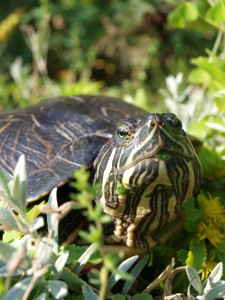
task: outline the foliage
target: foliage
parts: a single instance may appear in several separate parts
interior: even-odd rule
[[[36,205],[28,212],[26,206],[26,183],[25,160],[21,157],[12,179],[0,172],[1,192],[0,223],[5,232],[0,247],[0,290],[7,299],[70,299],[74,297],[88,299],[151,299],[159,296],[177,298],[186,291],[187,299],[212,299],[224,297],[225,231],[225,161],[225,92],[224,35],[225,1],[208,1],[204,0],[186,1],[137,1],[80,1],[58,0],[53,2],[46,0],[34,1],[23,0],[17,4],[9,2],[1,7],[0,20],[0,85],[1,109],[31,104],[49,96],[89,93],[119,96],[150,111],[170,111],[178,115],[186,131],[205,142],[198,153],[203,168],[204,180],[201,192],[195,199],[191,199],[184,206],[184,224],[181,232],[166,227],[163,233],[170,232],[172,237],[167,243],[150,250],[148,255],[138,260],[136,253],[126,260],[120,252],[115,254],[111,246],[107,253],[104,243],[103,226],[111,220],[101,212],[100,207],[91,204],[96,189],[88,184],[88,174],[82,169],[75,174],[76,180],[72,185],[78,192],[67,206],[57,207],[55,189],[48,200],[47,233],[39,232],[44,222],[40,213],[43,209],[43,203]],[[91,246],[67,245],[58,246],[58,219],[70,209],[85,209],[85,215],[92,223],[87,231],[81,231],[80,236]],[[174,275],[183,270],[179,277],[171,284]],[[176,257],[177,268],[169,261]]]

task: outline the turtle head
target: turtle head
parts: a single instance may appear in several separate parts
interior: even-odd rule
[[[154,242],[153,235],[166,223],[173,219],[186,199],[194,195],[198,192],[202,178],[202,173],[201,166],[191,143],[187,135],[182,128],[182,123],[174,114],[168,113],[163,114],[151,114],[143,119],[135,119],[131,118],[118,122],[116,130],[113,136],[103,147],[95,161],[94,166],[96,170],[94,181],[100,183],[100,188],[96,197],[98,202],[100,202],[104,211],[115,219],[115,235],[125,242],[127,246],[154,246]]]

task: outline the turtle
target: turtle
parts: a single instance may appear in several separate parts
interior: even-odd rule
[[[0,168],[11,175],[21,154],[25,155],[26,159],[28,180],[27,203],[31,203],[50,193],[54,187],[65,186],[70,179],[75,170],[85,167],[91,170],[94,185],[98,183],[98,188],[95,201],[101,205],[104,212],[112,217],[114,221],[114,233],[118,240],[129,247],[150,247],[155,245],[154,234],[175,217],[185,201],[198,193],[202,180],[202,168],[196,153],[188,136],[183,129],[181,121],[172,113],[149,113],[131,104],[112,97],[95,95],[74,95],[70,96],[52,98],[42,101],[35,105],[4,112],[0,115],[0,135],[1,147]],[[76,223],[67,219],[71,226],[76,230]]]

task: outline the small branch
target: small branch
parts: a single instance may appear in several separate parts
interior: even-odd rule
[[[164,297],[167,297],[171,295],[172,293],[172,283],[175,276],[177,274],[180,272],[181,272],[185,271],[186,267],[184,266],[180,267],[178,267],[170,272],[170,273],[166,280],[164,288]]]
[[[175,260],[176,259],[172,258],[171,264],[167,266],[165,270],[148,286],[143,292],[148,293],[149,293],[157,287],[158,287],[161,282],[162,282],[169,276],[175,265]]]

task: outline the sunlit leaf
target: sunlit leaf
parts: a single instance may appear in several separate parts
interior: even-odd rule
[[[59,278],[66,263],[69,255],[69,251],[65,251],[67,252],[63,252],[56,261],[54,267],[55,265],[55,271],[56,269],[55,275],[55,279],[58,279]]]
[[[216,286],[212,288],[206,292],[204,294],[204,298],[202,299],[206,300],[223,299],[225,298],[225,283],[224,281],[220,283]]]
[[[48,232],[52,232],[54,245],[53,246],[53,251],[56,253],[58,253],[58,231],[59,221],[55,214],[48,214],[47,217],[47,222]],[[50,206],[56,209],[57,207],[58,209],[57,194],[57,188],[54,188],[50,194],[49,197],[48,202],[49,206]]]
[[[186,22],[191,22],[197,20],[198,16],[198,10],[196,4],[191,2],[187,2],[180,4],[178,7],[170,12],[168,16],[168,20],[170,24],[171,25],[178,28],[182,28],[185,26]]]
[[[203,290],[203,287],[198,273],[194,268],[190,267],[186,267],[186,273],[190,283],[199,294],[201,294]]]
[[[149,255],[146,255],[136,264],[130,273],[133,277],[133,279],[129,281],[126,281],[121,292],[125,294],[128,293],[128,292],[132,286],[134,282],[138,277],[141,272],[146,265],[149,260]]]
[[[198,239],[193,239],[191,242],[190,246],[190,250],[188,254],[188,257],[186,261],[187,266],[190,266],[198,270],[201,268],[203,263],[206,256],[206,248],[205,241],[203,240],[199,241]]]
[[[222,262],[221,262],[217,264],[214,268],[210,275],[209,274],[208,280],[209,280],[213,283],[214,283],[218,282],[221,278],[223,274],[223,266]]]
[[[62,299],[63,297],[67,296],[68,292],[67,285],[66,283],[62,281],[51,280],[47,282],[47,287],[49,291],[56,300],[58,299]]]
[[[93,244],[88,247],[88,248],[82,255],[78,260],[76,265],[72,270],[73,273],[75,274],[79,274],[79,273],[87,262],[93,253],[98,249],[98,245],[97,243],[93,243]]]
[[[212,21],[218,24],[224,23],[225,21],[225,6],[223,2],[222,1],[218,1],[215,5],[209,8],[206,14],[206,17]]]
[[[43,217],[39,217],[35,219],[29,228],[30,230],[30,232],[32,232],[36,231],[44,226],[44,219]]]
[[[13,180],[11,185],[12,199],[17,203],[15,203],[17,208],[18,206],[20,209],[19,213],[20,213],[26,218],[27,218],[26,209],[27,187],[27,182],[26,165],[25,156],[21,155],[16,166],[13,176]]]
[[[190,82],[194,84],[205,84],[211,81],[212,79],[210,73],[202,68],[196,68],[190,72],[188,77]]]
[[[123,271],[121,272],[125,272],[129,270],[133,264],[137,261],[138,257],[138,254],[127,259],[120,264],[117,269]],[[108,290],[110,291],[121,278],[122,278],[122,273],[121,275],[118,271],[117,273],[113,274],[110,275],[108,282]]]

